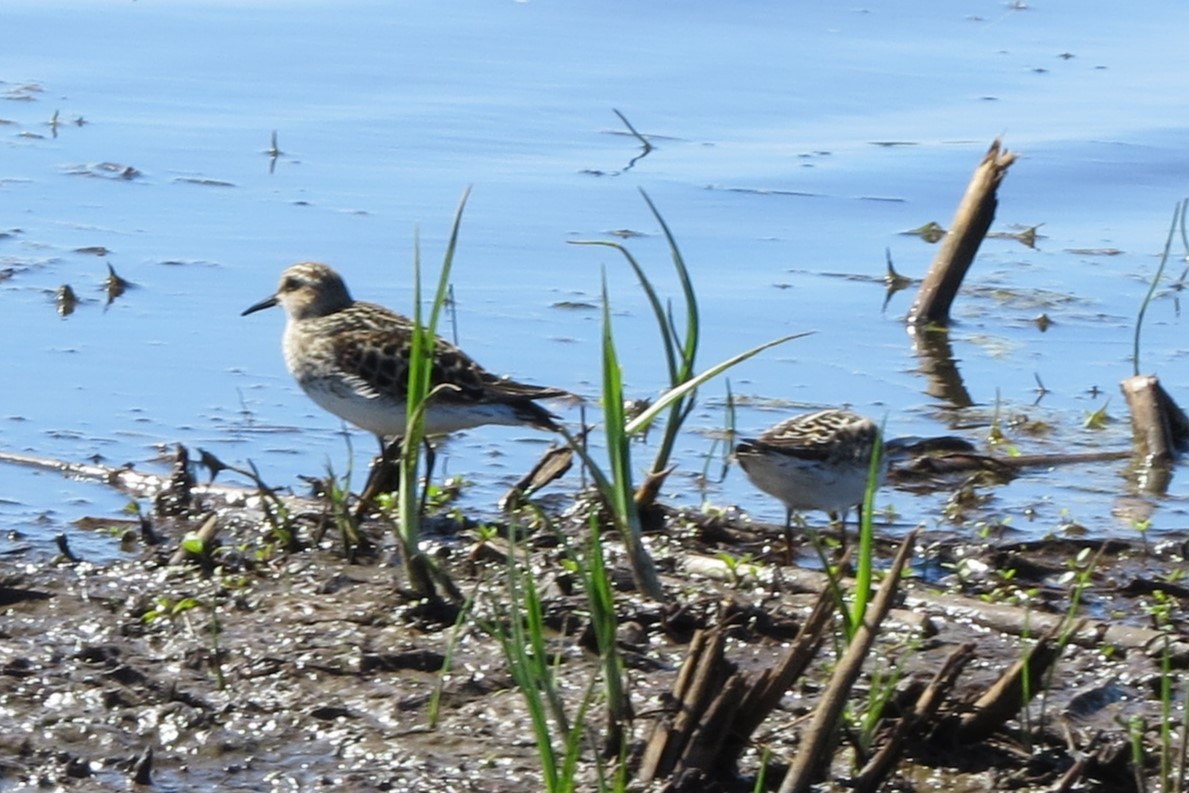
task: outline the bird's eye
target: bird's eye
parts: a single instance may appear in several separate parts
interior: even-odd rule
[[[291,276],[285,278],[282,282],[280,289],[283,292],[288,292],[297,290],[300,286],[300,281],[296,278]]]

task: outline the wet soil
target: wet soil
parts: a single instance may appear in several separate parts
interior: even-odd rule
[[[348,560],[333,531],[316,541],[323,510],[309,502],[294,503],[300,549],[285,551],[273,542],[253,506],[221,507],[218,564],[169,564],[182,536],[200,524],[198,516],[153,521],[164,542],[109,564],[10,556],[0,569],[0,742],[0,788],[8,790],[126,790],[144,783],[160,790],[286,790],[519,791],[544,789],[530,717],[491,627],[508,605],[506,540],[453,522],[429,544],[471,606],[420,600],[407,594],[383,523],[363,524],[377,548]],[[974,643],[974,654],[942,712],[951,718],[965,710],[1029,649],[1046,616],[1075,612],[1090,619],[1083,638],[1065,645],[1041,695],[982,741],[963,746],[948,738],[941,717],[906,748],[889,790],[1132,790],[1157,773],[1161,723],[1170,717],[1176,742],[1184,707],[1183,548],[1065,540],[1021,546],[985,540],[962,544],[935,537],[917,543],[914,573],[865,667],[826,787],[841,790],[861,754],[861,720],[880,685],[895,687],[884,721],[894,721],[903,693],[919,688],[963,643]],[[671,701],[669,696],[696,629],[727,626],[727,657],[742,671],[765,669],[783,656],[821,587],[820,574],[783,564],[779,536],[738,516],[670,516],[647,538],[662,573],[666,603],[648,602],[633,593],[622,554],[608,542],[634,719],[630,727],[635,751]],[[566,567],[564,542],[541,529],[524,542],[545,608],[557,678],[572,720],[599,673],[584,596]],[[739,759],[703,789],[752,790],[766,754],[765,786],[775,790],[843,645],[838,630],[807,674],[790,689]],[[597,703],[585,715],[589,738],[579,763],[579,789],[595,789],[603,718]],[[1079,593],[1070,574],[1083,547],[1099,553]],[[1133,767],[1128,724],[1143,746],[1144,768]],[[1164,682],[1171,682],[1171,713],[1161,711]],[[558,520],[577,539],[584,522]],[[440,696],[437,721],[430,718],[435,695]]]

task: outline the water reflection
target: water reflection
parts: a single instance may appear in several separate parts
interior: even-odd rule
[[[975,404],[964,383],[953,353],[948,329],[918,326],[909,324],[906,329],[913,343],[913,348],[918,360],[918,370],[927,380],[925,392],[936,399],[954,408],[968,408]]]

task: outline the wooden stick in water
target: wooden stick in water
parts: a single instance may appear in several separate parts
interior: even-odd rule
[[[955,216],[908,315],[908,322],[913,325],[947,324],[953,300],[994,218],[997,203],[996,192],[1008,169],[1016,158],[1015,154],[1002,149],[1000,140],[996,139],[976,169]]]
[[[1162,387],[1157,377],[1152,375],[1137,375],[1123,380],[1121,386],[1130,408],[1136,454],[1142,455],[1146,465],[1168,465],[1189,443],[1189,419]]]

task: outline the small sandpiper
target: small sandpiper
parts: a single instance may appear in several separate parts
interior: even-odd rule
[[[281,304],[288,316],[283,338],[283,351],[288,369],[306,394],[323,409],[379,437],[383,449],[384,439],[403,437],[406,429],[408,365],[411,350],[413,323],[409,318],[381,306],[352,299],[339,273],[323,263],[303,262],[284,270],[276,293],[241,312],[245,315]],[[451,384],[432,398],[425,415],[425,435],[446,434],[485,424],[524,425],[557,432],[555,417],[534,400],[572,396],[561,389],[524,384],[490,374],[456,346],[438,336],[433,353],[431,385]]]
[[[735,448],[735,457],[753,484],[761,490],[783,502],[786,508],[786,553],[791,547],[793,513],[806,510],[823,510],[829,513],[832,521],[844,523],[846,514],[852,507],[861,506],[866,492],[873,453],[878,446],[881,453],[876,473],[877,487],[883,483],[888,465],[878,426],[869,419],[846,410],[829,409],[790,418],[763,432],[757,439],[742,439]]]

